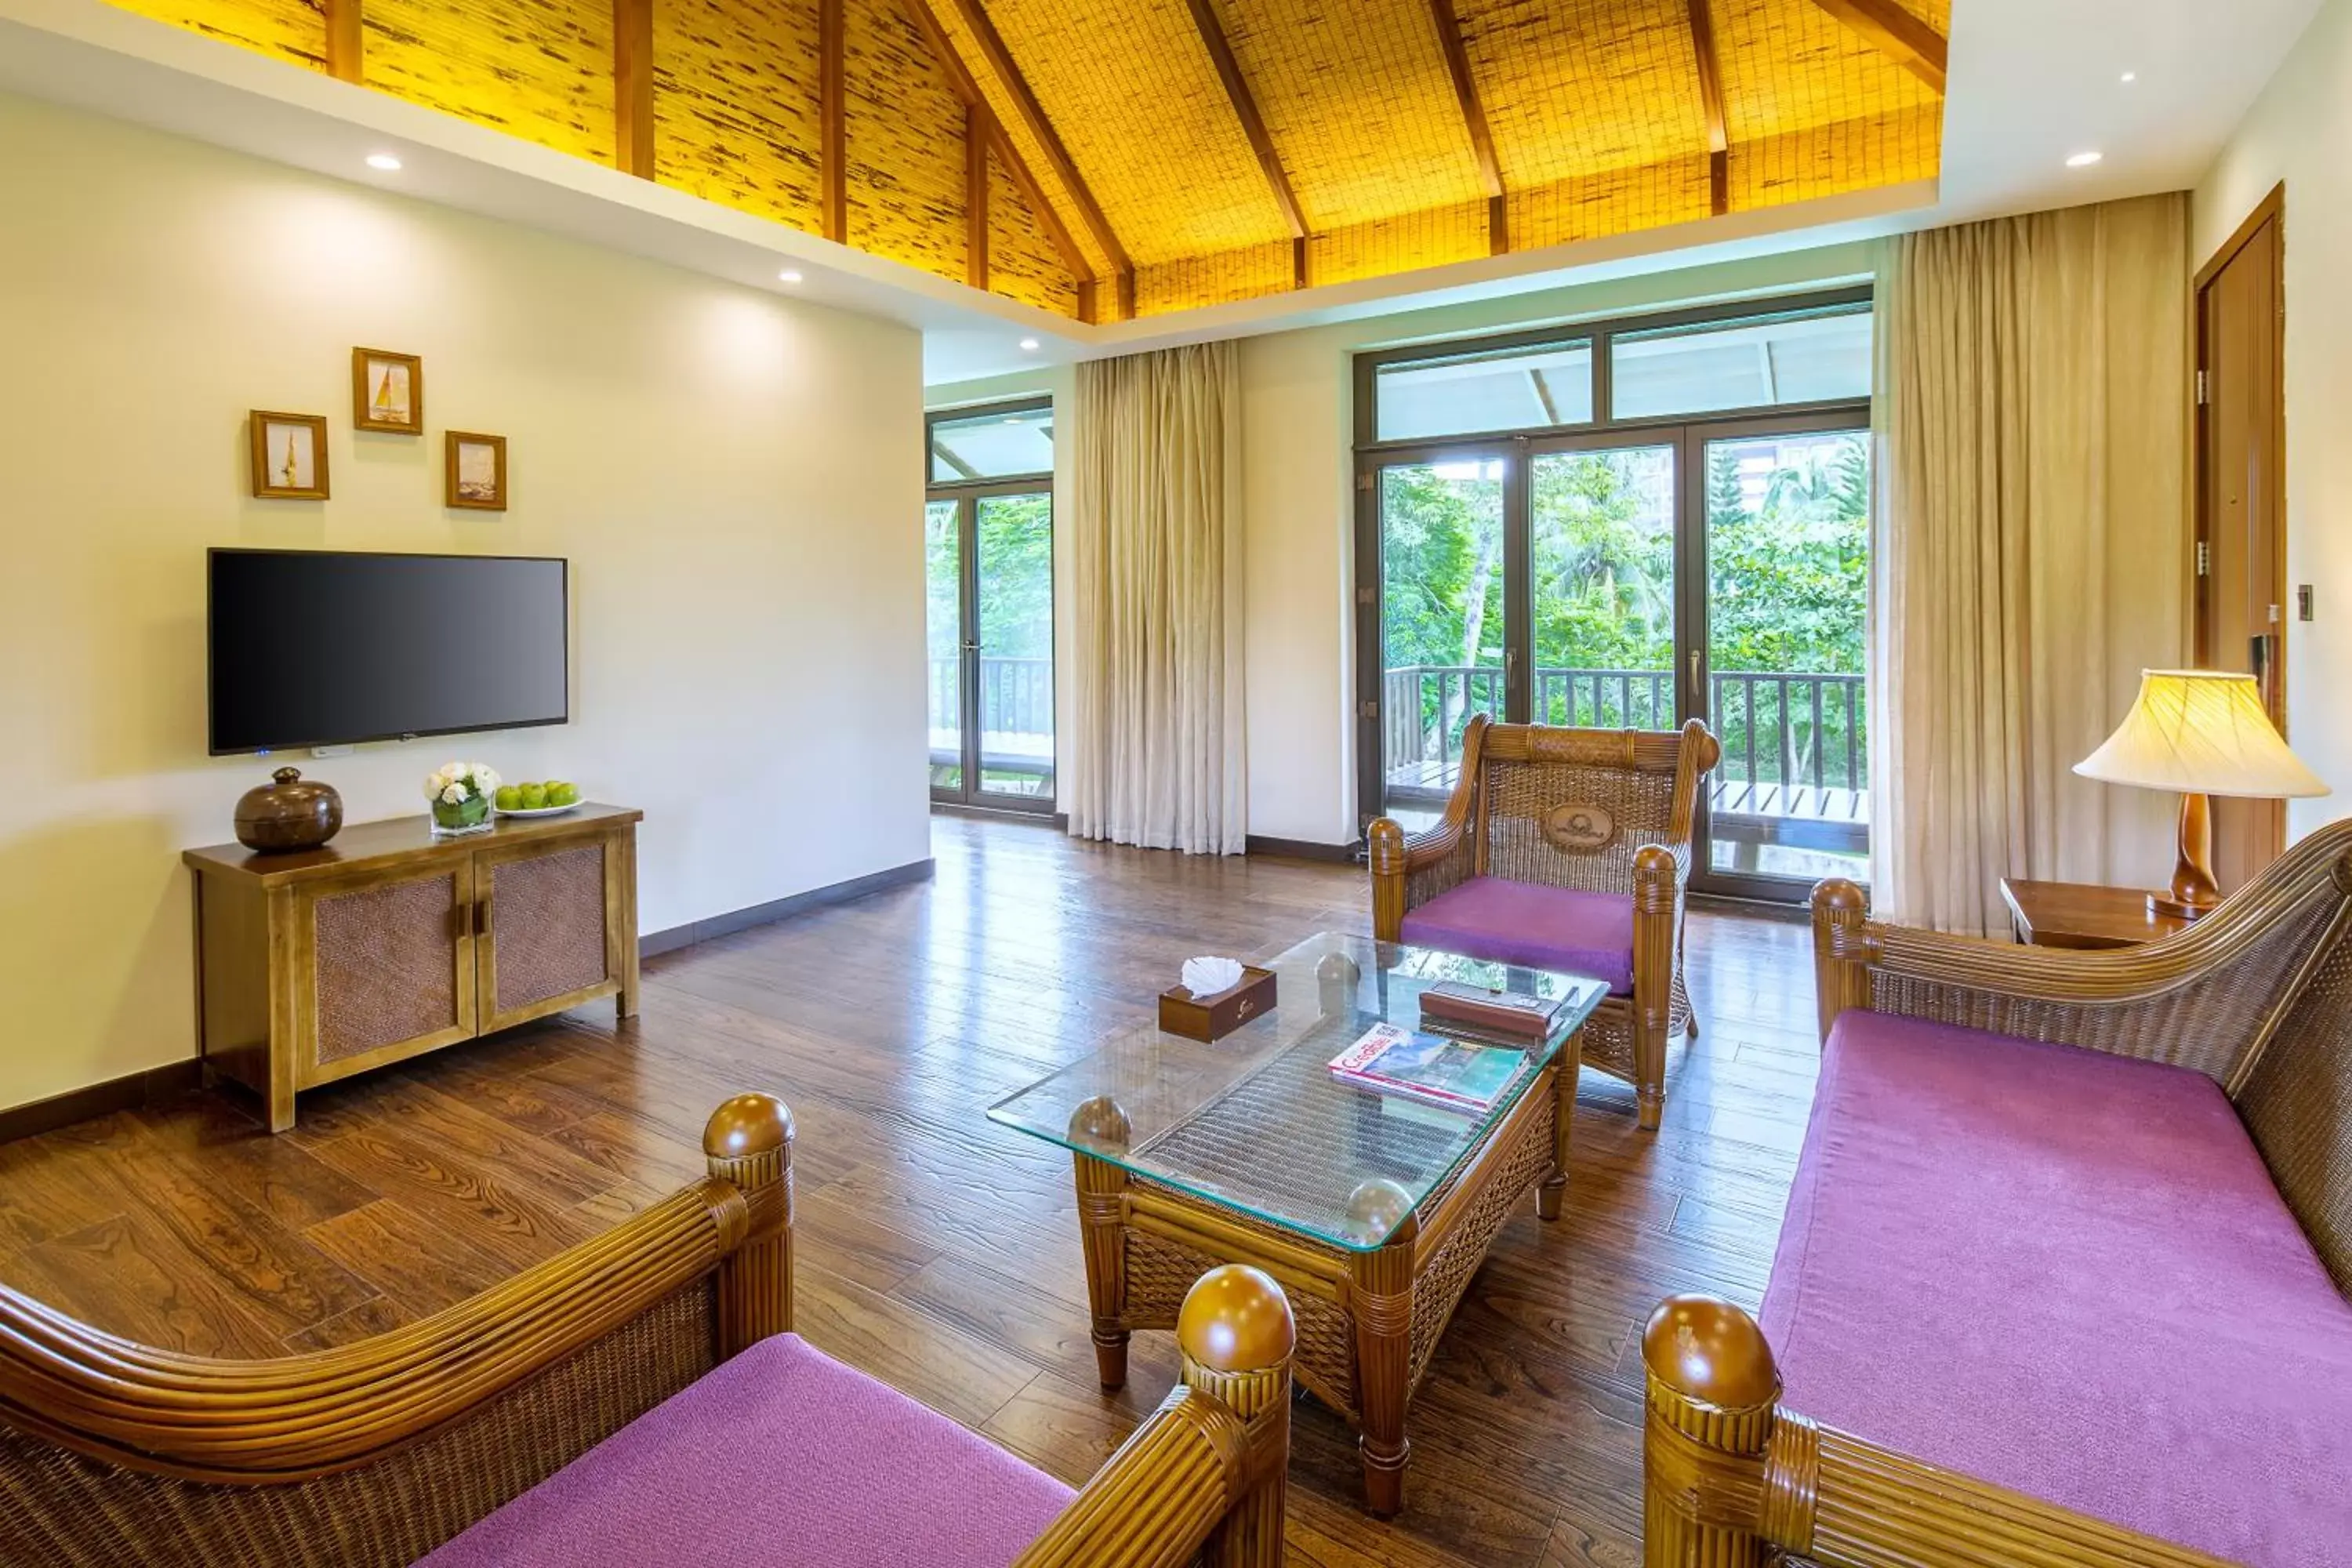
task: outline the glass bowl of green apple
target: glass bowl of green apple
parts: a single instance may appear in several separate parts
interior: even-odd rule
[[[504,783],[495,791],[494,803],[498,815],[504,816],[530,817],[558,815],[578,809],[582,797],[577,785],[568,781],[554,781]]]

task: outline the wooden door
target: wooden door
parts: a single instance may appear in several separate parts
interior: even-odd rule
[[[2284,186],[2272,193],[2197,277],[2196,574],[2194,654],[2198,667],[2255,673],[2274,723],[2285,731],[2284,650],[2285,637],[2284,353]],[[2284,805],[2275,801],[2216,800],[2213,814],[2214,865],[2223,892],[2240,886],[2280,854],[2284,843]]]
[[[301,886],[296,895],[293,940],[311,949],[312,963],[289,964],[289,983],[301,992],[304,977],[316,977],[296,1000],[298,1084],[306,1088],[470,1037],[476,1032],[475,943],[470,931],[475,887],[470,861],[460,858],[405,874],[371,874]]]
[[[619,945],[631,927],[614,908],[628,885],[624,868],[617,863],[625,841],[616,835],[598,836],[481,849],[474,857],[478,895],[478,982],[481,1028],[485,1033],[578,1005],[617,990],[624,969]]]

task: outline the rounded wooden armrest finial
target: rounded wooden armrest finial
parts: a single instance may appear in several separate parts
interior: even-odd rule
[[[1741,1411],[1771,1405],[1780,1397],[1780,1381],[1769,1345],[1753,1317],[1727,1300],[1701,1294],[1667,1297],[1652,1314],[1643,1334],[1643,1359],[1651,1378],[1685,1398],[1724,1410]]]
[[[707,1123],[702,1143],[706,1156],[715,1159],[738,1159],[788,1149],[794,1136],[793,1120],[787,1105],[776,1097],[761,1092],[750,1092],[735,1096],[716,1108]]]
[[[1828,878],[1817,883],[1811,895],[1811,907],[1817,914],[1826,911],[1867,914],[1868,896],[1854,881],[1843,878]]]
[[[1181,1349],[1188,1361],[1217,1373],[1236,1373],[1265,1371],[1287,1363],[1295,1347],[1296,1331],[1292,1310],[1279,1285],[1264,1270],[1243,1265],[1223,1265],[1202,1275],[1189,1290],[1181,1309],[1177,1331]]]

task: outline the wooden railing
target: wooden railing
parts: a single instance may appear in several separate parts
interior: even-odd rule
[[[1719,671],[1711,673],[1707,720],[1724,748],[1716,784],[1778,784],[1861,793],[1868,788],[1864,676],[1807,672]],[[1382,706],[1387,761],[1393,777],[1411,770],[1433,782],[1460,760],[1463,729],[1473,712],[1502,718],[1503,670],[1495,667],[1409,666],[1385,672]],[[1539,667],[1534,671],[1533,716],[1538,722],[1573,727],[1671,729],[1678,721],[1673,670],[1589,669]]]

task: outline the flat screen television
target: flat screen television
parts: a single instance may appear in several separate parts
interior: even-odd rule
[[[215,755],[562,723],[568,720],[567,562],[554,558],[215,549],[209,552],[208,672],[211,752]]]

